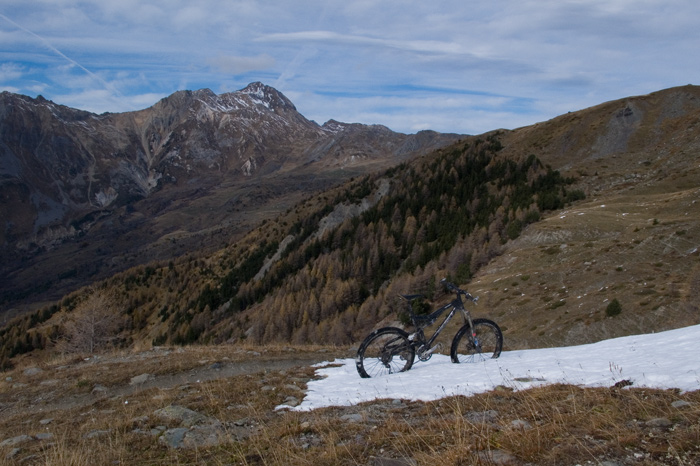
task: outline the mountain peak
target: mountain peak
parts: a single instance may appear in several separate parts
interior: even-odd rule
[[[249,83],[244,89],[239,92],[251,94],[252,93],[256,93],[265,92],[269,90],[274,90],[274,88],[270,87],[259,81]]]
[[[266,85],[261,82],[253,82],[237,93],[248,95],[252,100],[273,110],[279,108],[296,111],[296,108],[290,100],[280,92],[271,86]]]

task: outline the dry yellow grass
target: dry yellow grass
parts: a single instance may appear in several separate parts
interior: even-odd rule
[[[350,349],[291,347],[265,348],[219,347],[166,348],[140,353],[116,353],[85,361],[79,358],[38,361],[26,358],[0,380],[0,442],[25,436],[30,438],[0,447],[0,458],[8,464],[94,465],[99,464],[154,464],[326,465],[417,464],[421,465],[524,464],[653,464],[692,465],[700,460],[700,393],[624,388],[583,389],[559,384],[516,393],[506,388],[471,397],[450,397],[427,403],[398,400],[381,400],[350,407],[326,408],[310,412],[275,411],[275,407],[291,396],[301,398],[307,381],[316,376],[308,362],[348,355]],[[222,425],[222,443],[196,448],[170,448],[163,442],[164,430],[178,428],[178,421],[157,417],[156,410],[180,405]],[[130,379],[144,373],[151,373],[154,385],[131,386]],[[245,373],[229,375],[226,368],[256,361]],[[214,367],[219,369],[219,376],[208,377]],[[26,370],[41,367],[41,372]]]
[[[507,244],[503,254],[482,268],[467,288],[481,299],[475,312],[488,315],[503,327],[508,349],[525,348],[535,342],[539,346],[558,346],[580,344],[631,334],[659,331],[700,323],[697,309],[700,302],[700,252],[698,248],[700,236],[700,203],[696,202],[697,190],[685,190],[672,194],[646,194],[637,190],[621,196],[587,200],[529,226],[518,239]],[[615,298],[622,304],[622,313],[612,318],[606,314],[606,307]]]

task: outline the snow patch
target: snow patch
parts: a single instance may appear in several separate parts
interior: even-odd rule
[[[244,176],[252,176],[253,173],[257,167],[257,165],[255,159],[251,157],[245,162],[241,168],[242,173],[243,172]]]
[[[109,186],[106,190],[102,190],[95,194],[95,200],[99,207],[105,207],[113,203],[117,199],[118,195],[116,191],[113,187]]]
[[[628,336],[580,346],[513,351],[504,351],[499,358],[472,364],[452,364],[449,355],[435,355],[427,362],[416,361],[410,371],[377,378],[363,379],[357,373],[354,359],[341,359],[316,365],[319,379],[309,381],[306,396],[301,404],[294,408],[282,405],[277,408],[305,411],[331,406],[347,406],[382,398],[430,401],[454,395],[468,396],[489,391],[501,385],[520,390],[542,385],[561,383],[587,387],[609,387],[623,381],[632,382],[632,386],[689,391],[700,389],[700,359],[691,356],[697,352],[697,343],[700,339],[700,325],[652,334]]]

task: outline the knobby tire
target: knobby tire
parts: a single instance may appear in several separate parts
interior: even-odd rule
[[[450,355],[453,363],[459,363],[478,362],[499,357],[501,353],[503,344],[503,338],[501,330],[495,322],[487,319],[474,319],[473,326],[476,337],[472,337],[469,324],[465,324],[457,333],[454,338],[452,343]]]
[[[415,356],[415,350],[408,338],[408,334],[399,328],[391,327],[385,327],[372,332],[362,343],[358,350],[356,358],[356,365],[358,373],[363,378],[378,377],[400,372],[408,371],[412,366]]]

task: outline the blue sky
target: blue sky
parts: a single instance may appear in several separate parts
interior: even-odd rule
[[[267,0],[198,0],[4,0],[0,6],[0,89],[32,96],[41,95],[57,103],[98,113],[141,110],[178,90],[208,88],[217,93],[236,91],[257,80],[281,90],[307,118],[322,123],[332,118],[341,121],[383,125],[408,134],[424,129],[471,134],[502,128],[517,128],[607,101],[687,84],[700,84],[700,3],[696,0],[491,0],[487,1],[365,0]]]

